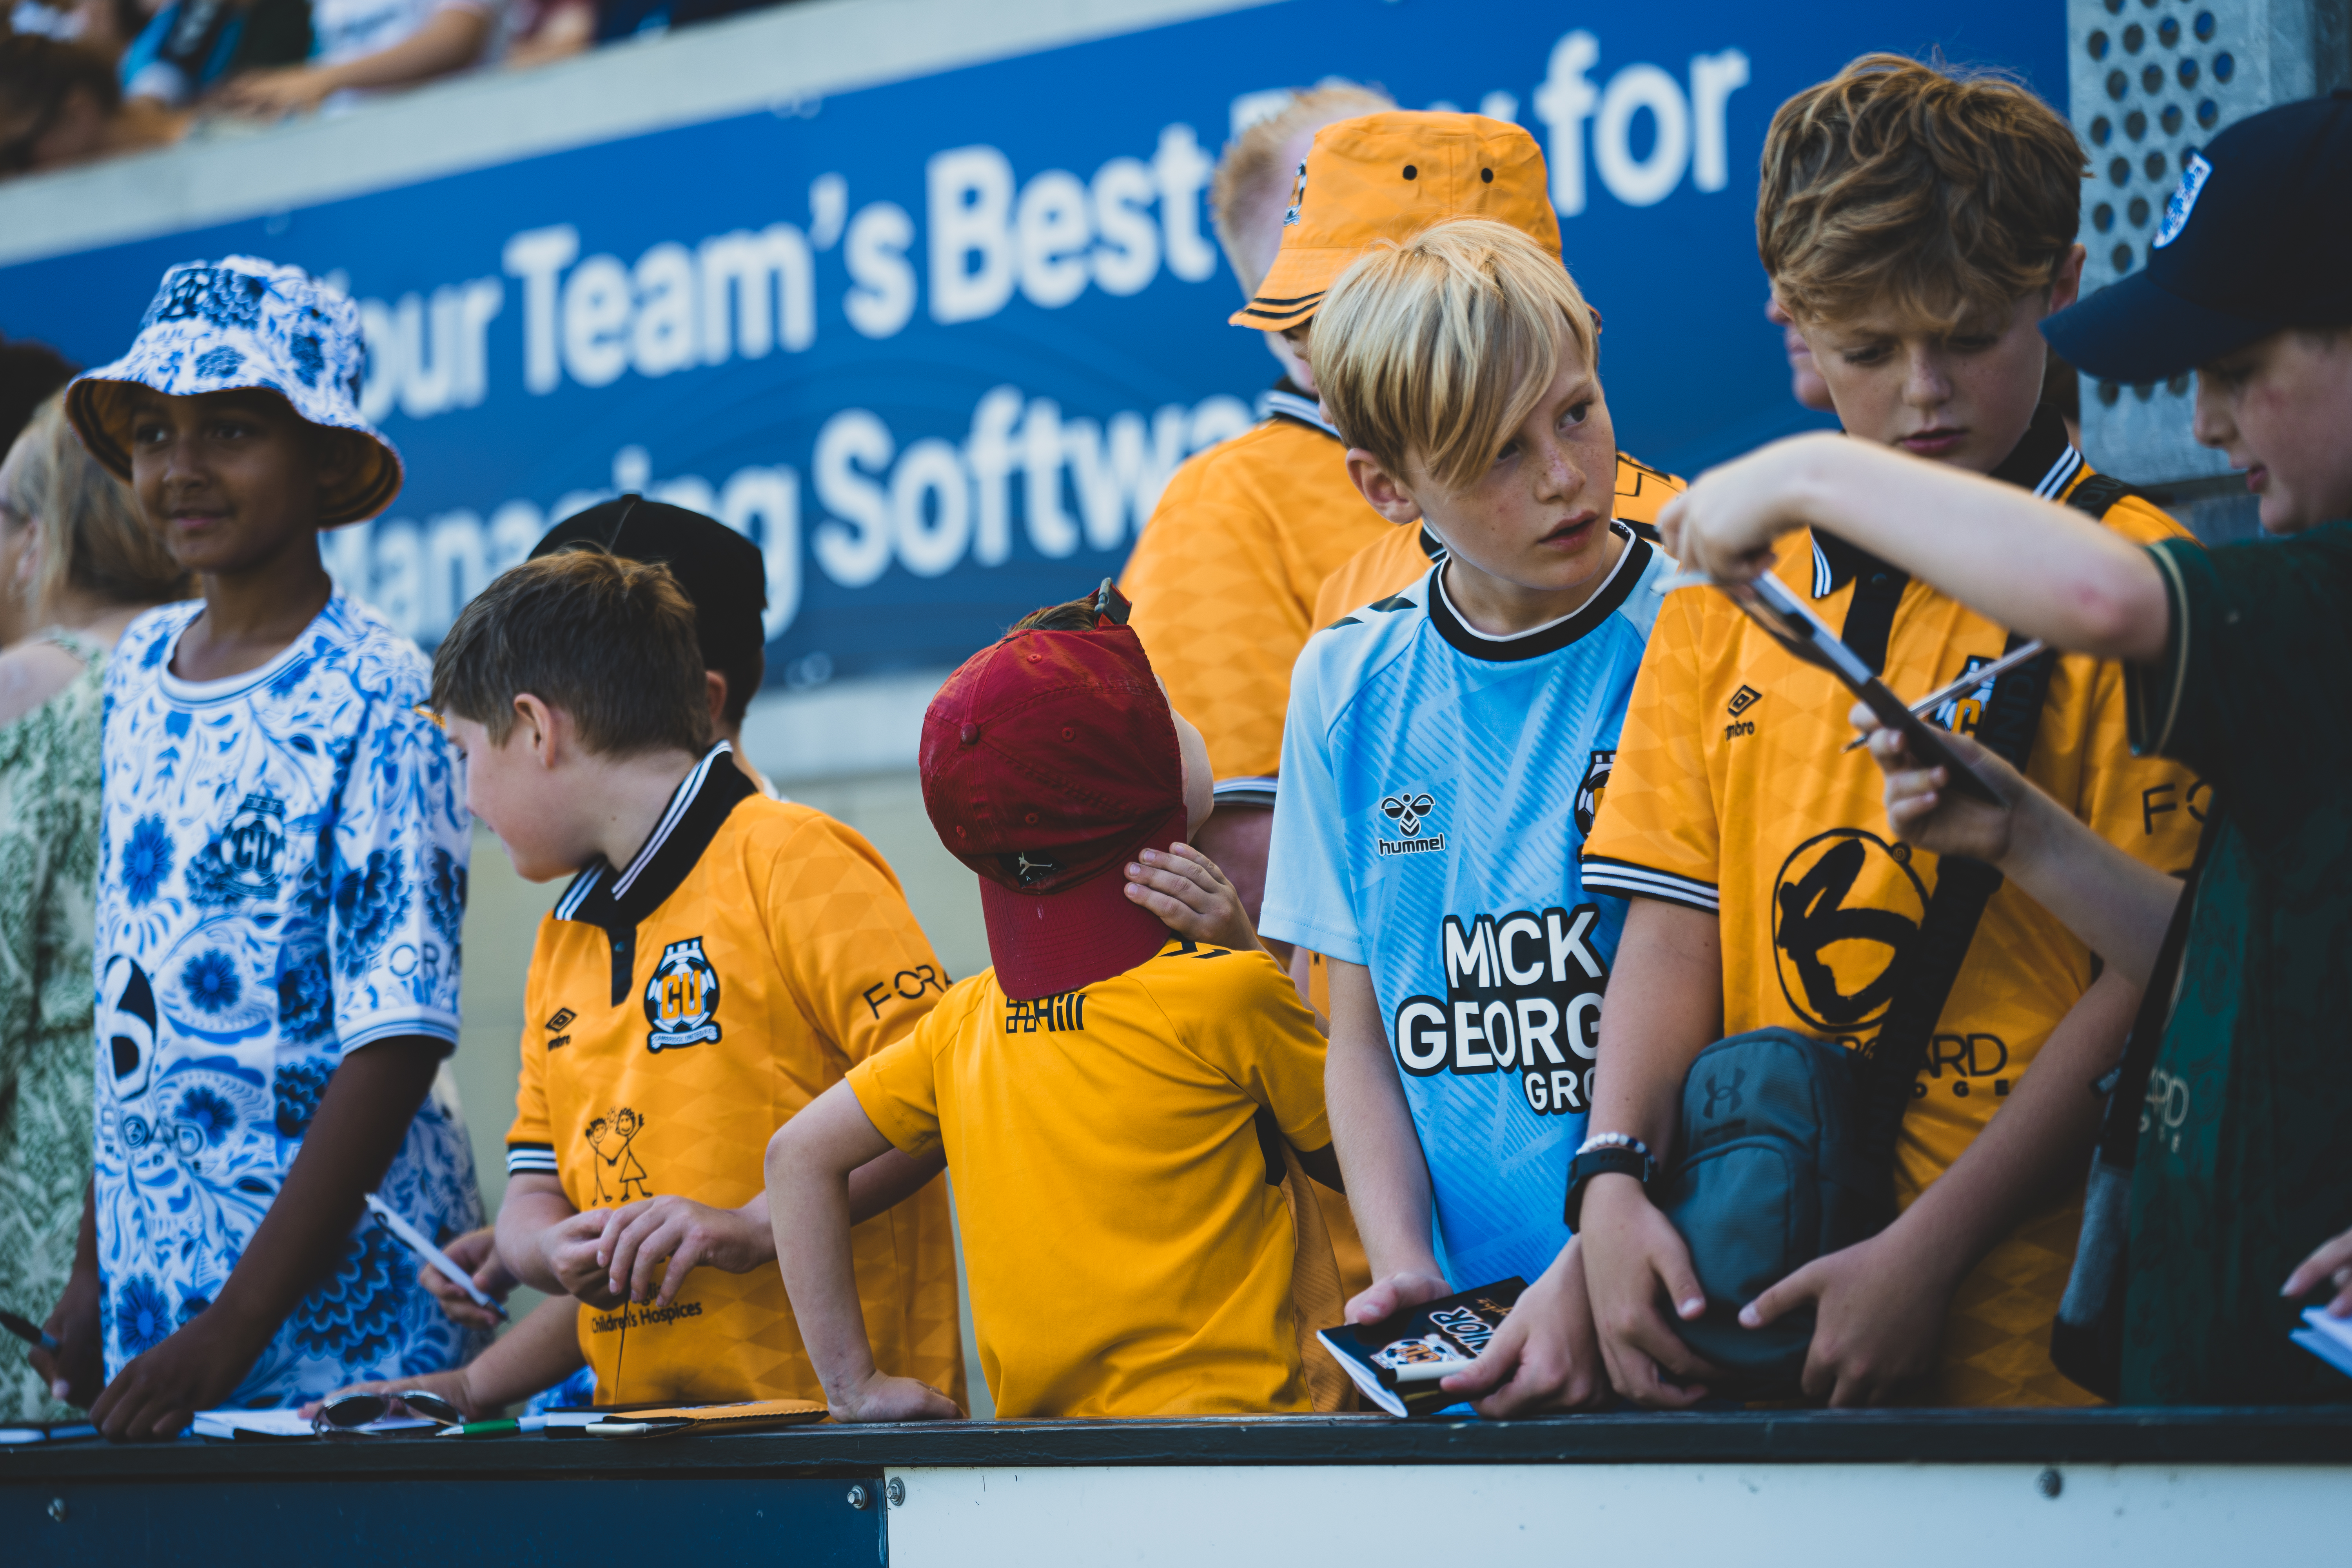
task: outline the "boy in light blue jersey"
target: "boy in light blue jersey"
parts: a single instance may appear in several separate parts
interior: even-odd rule
[[[1327,407],[1349,444],[1349,473],[1371,504],[1400,525],[1420,520],[1448,549],[1421,584],[1344,619],[1311,639],[1294,671],[1262,929],[1331,959],[1331,1028],[1326,1087],[1339,1154],[1375,1282],[1348,1306],[1351,1322],[1515,1274],[1535,1282],[1485,1356],[1442,1385],[1496,1416],[1585,1404],[1606,1394],[1575,1245],[1560,1217],[1567,1167],[1583,1134],[1602,995],[1625,902],[1583,891],[1576,858],[1602,792],[1669,559],[1612,517],[1615,441],[1597,376],[1592,314],[1557,259],[1514,228],[1465,219],[1363,258],[1336,283],[1318,318],[1313,353]]]

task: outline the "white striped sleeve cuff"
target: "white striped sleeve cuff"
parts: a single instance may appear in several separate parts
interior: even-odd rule
[[[1581,883],[1586,889],[1631,898],[1638,897],[1676,904],[1711,914],[1719,912],[1719,894],[1716,885],[1618,860],[1587,855],[1581,862]]]
[[[555,1153],[551,1144],[511,1143],[507,1146],[507,1169],[509,1176],[526,1172],[551,1173],[558,1173]]]

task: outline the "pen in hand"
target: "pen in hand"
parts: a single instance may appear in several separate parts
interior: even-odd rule
[[[0,1326],[45,1352],[54,1354],[59,1350],[58,1341],[28,1320],[14,1312],[0,1310]]]

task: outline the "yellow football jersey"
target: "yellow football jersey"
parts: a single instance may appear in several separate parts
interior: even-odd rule
[[[508,1137],[509,1171],[552,1173],[583,1212],[670,1193],[719,1207],[740,1207],[764,1188],[763,1151],[772,1132],[860,1061],[908,1033],[950,986],[890,868],[857,833],[809,807],[763,798],[720,746],[701,762],[630,867],[583,871],[541,924],[529,975],[517,1119]],[[579,1334],[603,1402],[824,1399],[773,1266],[736,1276],[708,1265],[693,1270],[672,1306],[582,1310]],[[878,1365],[964,1398],[956,1278],[944,1182],[938,1182],[852,1231],[864,1311]]]
[[[1894,841],[1885,820],[1882,773],[1865,752],[1844,752],[1852,698],[1830,674],[1796,661],[1719,594],[1677,592],[1661,608],[1624,722],[1606,802],[1583,850],[1587,888],[1675,902],[1720,916],[1725,1035],[1778,1025],[1853,1047],[1874,1037],[1887,1008],[1895,961],[1936,886],[1936,857]],[[1938,1024],[1899,1145],[1896,1190],[1906,1205],[1969,1146],[2095,976],[2093,954],[2021,890],[2006,885],[1991,900]],[[2103,836],[2149,864],[2176,871],[2192,859],[2206,787],[2176,763],[2130,755],[2123,668],[2116,663],[2068,655],[2055,665],[2026,773]],[[1967,1405],[2087,1403],[2048,1362],[2049,1330],[2071,1263],[2080,1209],[2080,1187],[2035,1214],[1982,1259],[1954,1295],[1934,1401]],[[1916,581],[1903,588],[1887,639],[1884,678],[1905,696],[1930,691],[2002,654],[2006,630]],[[1858,573],[1885,568],[1838,541],[1799,533],[1783,542],[1778,574],[1833,628],[1844,626]],[[2153,505],[2129,498],[2108,510],[2105,523],[2137,543],[2187,535]],[[2059,434],[2060,447],[2041,492],[2062,498],[2091,472]],[[1972,730],[1987,692],[1979,689],[1935,714],[1948,728]]]
[[[1317,597],[1311,622],[1317,629],[1331,625],[1352,611],[1402,591],[1423,576],[1442,548],[1418,521],[1402,528],[1392,528],[1357,553],[1327,578]],[[1622,450],[1618,455],[1612,516],[1639,528],[1654,528],[1665,502],[1687,487],[1683,479],[1647,466]]]
[[[1009,1001],[989,971],[961,983],[906,1038],[851,1069],[847,1080],[867,1115],[897,1148],[918,1156],[944,1147],[959,1210],[979,1356],[1000,1417],[1134,1417],[1307,1410],[1293,1298],[1294,1225],[1281,1183],[1280,1142],[1310,1152],[1331,1143],[1322,1089],[1324,1043],[1286,975],[1267,957],[1173,940],[1143,964],[1072,993],[1032,1002]]]
[[[1216,780],[1224,786],[1263,791],[1277,771],[1291,668],[1316,625],[1310,616],[1323,579],[1363,547],[1395,529],[1366,502],[1348,477],[1340,440],[1303,415],[1279,415],[1188,460],[1171,479],[1124,572],[1120,589],[1134,605],[1130,622],[1168,690],[1171,705],[1203,732]]]

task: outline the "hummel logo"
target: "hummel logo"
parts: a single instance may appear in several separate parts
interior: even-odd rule
[[[551,1032],[562,1031],[569,1026],[576,1018],[576,1014],[569,1008],[562,1008],[548,1019],[544,1026]]]
[[[1738,689],[1727,706],[1727,713],[1735,718],[1738,717],[1761,699],[1762,694],[1752,688],[1744,684]]]
[[[1382,813],[1396,822],[1406,837],[1418,837],[1423,819],[1433,810],[1434,804],[1432,796],[1426,794],[1416,795],[1408,792],[1384,798],[1381,804]]]

